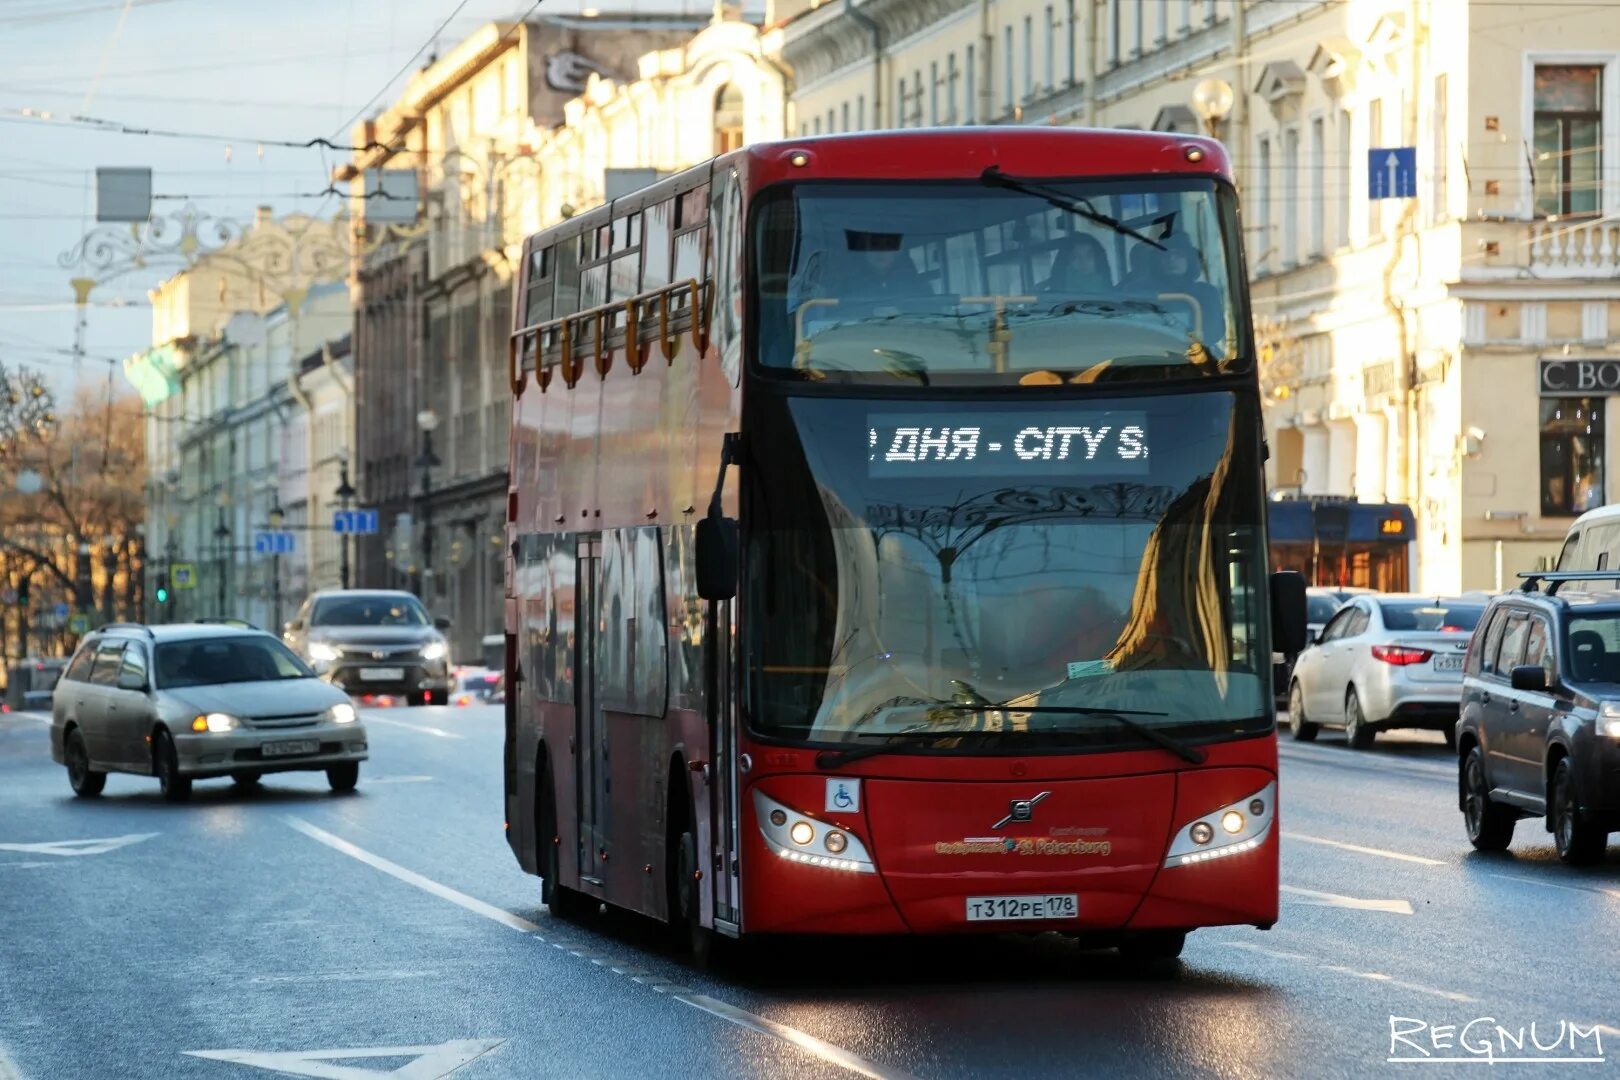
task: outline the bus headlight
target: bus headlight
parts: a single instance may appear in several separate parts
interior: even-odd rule
[[[825,869],[867,874],[876,873],[875,863],[861,840],[845,829],[839,828],[773,800],[756,790],[753,794],[757,822],[767,847],[784,860]]]
[[[1230,805],[1219,807],[1178,829],[1164,860],[1164,867],[1177,867],[1241,854],[1261,846],[1269,836],[1275,814],[1275,781],[1263,789],[1236,800]]]

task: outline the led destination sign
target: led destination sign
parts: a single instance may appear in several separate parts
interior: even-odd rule
[[[936,418],[923,414],[874,414],[869,416],[869,473],[872,477],[1061,475],[1074,476],[1130,476],[1148,473],[1149,441],[1145,414],[1129,412],[1066,412],[1020,413],[955,414]]]

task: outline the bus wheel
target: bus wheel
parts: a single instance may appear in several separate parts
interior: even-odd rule
[[[541,898],[553,917],[568,921],[578,921],[586,917],[592,909],[591,899],[576,891],[560,884],[560,848],[556,824],[556,804],[552,780],[547,774],[542,804],[546,808],[535,843],[542,846],[541,859],[542,879]]]
[[[1119,944],[1118,950],[1124,960],[1154,965],[1169,965],[1179,958],[1185,943],[1186,933],[1182,931],[1145,931],[1132,936]]]
[[[701,894],[702,880],[697,853],[695,820],[689,817],[687,827],[678,838],[672,860],[674,871],[670,901],[671,927],[674,932],[676,946],[688,952],[695,966],[706,970],[722,965],[729,954],[726,946],[731,942],[701,923]]]

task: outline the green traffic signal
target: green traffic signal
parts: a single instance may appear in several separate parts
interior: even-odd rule
[[[156,592],[156,599],[159,604],[166,604],[168,599],[168,590],[160,585]]]

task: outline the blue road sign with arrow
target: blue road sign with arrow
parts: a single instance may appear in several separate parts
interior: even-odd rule
[[[58,602],[53,609],[53,614],[56,619],[67,619],[70,613],[70,608],[68,604],[64,602]]]
[[[333,529],[336,534],[373,535],[379,531],[379,512],[373,509],[336,510],[333,515]]]
[[[290,554],[294,552],[294,533],[280,531],[268,531],[254,533],[254,554],[265,555]]]
[[[1374,148],[1369,150],[1368,167],[1369,199],[1374,200],[1397,198],[1412,198],[1416,196],[1416,153],[1414,147],[1395,147],[1391,148]]]

